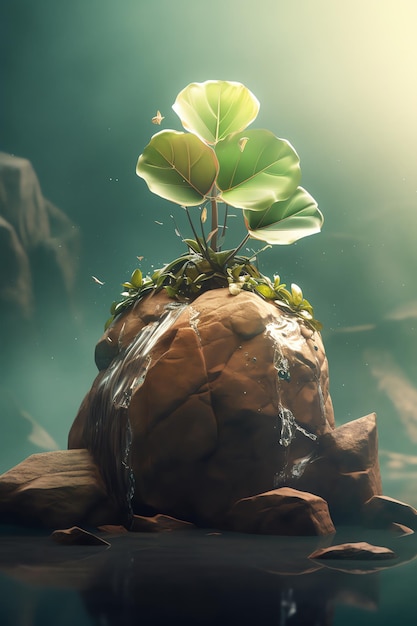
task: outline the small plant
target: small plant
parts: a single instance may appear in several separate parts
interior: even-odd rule
[[[227,287],[232,295],[248,289],[295,312],[316,328],[321,327],[313,316],[313,309],[296,284],[289,291],[276,275],[273,281],[262,275],[252,261],[255,257],[243,257],[238,254],[249,238],[264,241],[267,247],[292,243],[303,237],[319,232],[324,219],[313,197],[300,185],[301,173],[298,155],[290,143],[267,130],[246,129],[258,115],[259,102],[249,89],[237,82],[211,80],[201,83],[191,83],[179,93],[173,106],[186,132],[163,130],[154,135],[138,159],[136,171],[152,192],[181,206],[187,215],[193,238],[183,240],[189,250],[183,255],[145,279],[138,268],[133,272],[130,281],[125,283],[121,301],[113,304],[109,324],[115,316],[151,291],[164,288],[171,297],[191,298],[208,289]],[[230,207],[242,210],[247,233],[243,241],[234,248],[223,250]],[[159,111],[152,121],[160,125],[163,118]]]

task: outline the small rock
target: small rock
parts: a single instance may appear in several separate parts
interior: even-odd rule
[[[389,497],[380,495],[381,496],[374,496],[364,503],[362,510],[362,518],[361,520],[363,525],[372,528],[389,528],[393,522],[407,526],[413,530],[417,530],[417,510],[410,505]]]
[[[385,547],[372,545],[366,542],[358,542],[356,543],[347,543],[336,545],[326,548],[319,549],[309,555],[309,559],[362,560],[374,560],[393,559],[398,557],[391,549]]]
[[[132,524],[129,530],[133,532],[167,532],[179,530],[188,530],[194,528],[194,524],[162,514],[158,514],[153,517],[147,517],[136,515],[133,516]]]
[[[110,546],[111,544],[103,539],[77,526],[75,526],[70,528],[61,530],[57,530],[52,533],[51,538],[56,542],[65,545],[101,545]]]
[[[325,535],[334,533],[335,529],[331,519],[326,501],[319,497],[310,493],[298,491],[291,488],[285,487],[239,500],[233,506],[229,517],[230,529],[238,532],[277,535]]]
[[[392,523],[389,528],[390,531],[397,536],[401,537],[409,535],[414,534],[414,530],[402,524],[396,523]]]
[[[98,526],[98,530],[111,534],[124,534],[128,533],[128,531],[125,526],[108,524],[109,525],[102,525]]]
[[[290,483],[292,487],[319,495],[328,503],[330,513],[335,524],[360,524],[361,509],[363,504],[372,497],[382,493],[382,488],[378,457],[378,443],[376,420],[376,414],[370,414],[347,423],[322,436],[319,441],[319,447],[316,459],[307,465],[303,475]]]

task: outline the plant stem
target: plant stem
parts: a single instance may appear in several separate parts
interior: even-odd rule
[[[217,201],[214,196],[211,200],[211,231],[214,233],[211,239],[211,248],[217,253],[217,241],[218,219],[218,208]]]
[[[203,257],[204,256],[207,260],[209,260],[209,256],[207,252],[207,249],[202,246],[201,247],[200,239],[198,236],[188,210],[188,207],[184,206],[187,216],[189,222],[197,244],[199,244],[200,249]]]
[[[225,204],[225,208],[223,225],[221,234],[220,238],[222,243],[224,240],[226,231],[228,214],[229,205]]]
[[[224,263],[225,266],[237,253],[243,247],[250,237],[250,236],[249,232],[242,241],[229,255],[226,259]]]

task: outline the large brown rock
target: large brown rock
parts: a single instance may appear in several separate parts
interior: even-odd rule
[[[327,361],[320,335],[299,319],[252,293],[244,292],[232,297],[226,288],[204,293],[191,303],[178,306],[162,292],[145,299],[117,318],[97,345],[96,360],[100,371],[75,420],[69,436],[69,448],[86,447],[91,450],[110,490],[126,500],[126,493],[132,493],[132,479],[125,466],[131,466],[135,483],[133,510],[138,513],[159,512],[206,525],[223,525],[227,511],[238,500],[285,485],[289,477],[300,475],[301,468],[316,451],[318,439],[334,429],[334,415],[328,388]]]
[[[65,528],[71,525],[83,524],[94,525],[117,523],[120,519],[120,514],[109,498],[100,475],[95,464],[87,450],[63,450],[34,454],[7,472],[0,476],[0,520],[16,523],[54,528]]]

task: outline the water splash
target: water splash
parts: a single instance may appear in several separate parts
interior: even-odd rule
[[[132,430],[128,412],[133,394],[143,385],[152,362],[152,351],[160,338],[171,327],[188,304],[175,302],[171,302],[164,307],[163,313],[158,321],[151,322],[140,331],[127,346],[123,347],[125,328],[123,323],[118,339],[119,351],[109,366],[102,374],[91,397],[90,409],[84,430],[85,441],[99,467],[109,493],[123,513],[127,526],[133,517],[132,502],[135,491],[135,484],[131,461]]]
[[[282,401],[284,385],[291,383],[291,375],[289,359],[284,355],[283,345],[301,351],[305,339],[300,331],[299,321],[294,318],[283,314],[281,318],[269,323],[266,327],[265,334],[273,341],[273,366],[277,372],[276,385],[278,408],[278,418],[280,422],[280,431],[279,444],[285,449],[283,468],[274,475],[273,484],[275,489],[290,478],[299,478],[304,472],[306,466],[310,461],[313,455],[308,455],[290,467],[289,456],[289,448],[298,432],[314,442],[318,437],[298,424],[294,415],[290,409],[284,406]],[[318,377],[317,377],[318,390],[322,413],[324,409],[324,400]]]
[[[290,383],[291,377],[288,359],[283,355],[281,344],[291,338],[298,337],[299,333],[299,329],[298,322],[291,318],[282,316],[281,318],[276,321],[267,324],[265,334],[272,339],[274,346],[273,363],[274,367],[277,371],[278,378]]]
[[[311,452],[310,454],[295,461],[291,469],[291,478],[299,478],[303,475],[306,468],[308,464],[312,461],[315,456],[315,452]]]
[[[297,431],[301,433],[308,438],[314,441],[317,441],[317,435],[306,430],[297,423],[293,414],[290,410],[280,405],[278,414],[281,420],[281,433],[279,442],[283,447],[288,447],[296,436]]]
[[[189,320],[190,326],[196,334],[201,344],[201,337],[200,332],[198,327],[199,321],[200,311],[199,311],[190,305],[189,308]]]

